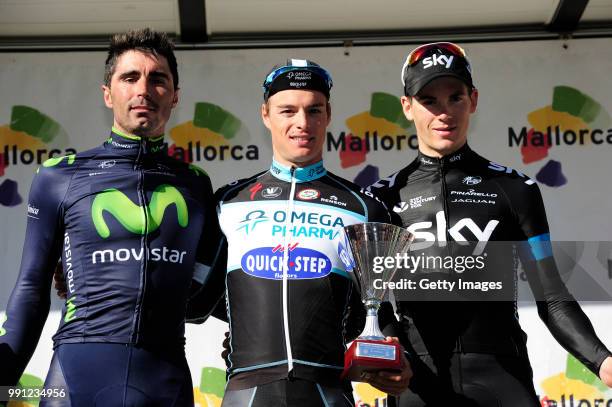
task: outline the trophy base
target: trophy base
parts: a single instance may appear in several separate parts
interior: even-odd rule
[[[388,371],[401,371],[403,367],[401,355],[402,349],[400,344],[375,340],[355,339],[345,354],[345,358],[344,369],[340,378],[358,382],[364,382],[363,375],[366,372],[374,372],[383,370]]]

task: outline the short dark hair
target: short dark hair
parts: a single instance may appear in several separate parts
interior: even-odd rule
[[[137,29],[126,32],[113,35],[111,39],[105,66],[104,82],[106,86],[110,86],[112,75],[114,74],[118,58],[125,52],[132,50],[151,53],[156,56],[160,55],[165,57],[168,63],[173,79],[174,89],[178,89],[179,78],[176,58],[173,51],[175,46],[166,33],[155,31],[148,28]]]

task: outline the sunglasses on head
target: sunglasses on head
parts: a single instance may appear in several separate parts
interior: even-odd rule
[[[311,72],[323,78],[330,90],[333,84],[331,76],[326,70],[320,67],[316,66],[283,66],[274,70],[267,75],[262,86],[264,93],[267,93],[271,84],[273,83],[275,79],[286,72],[299,70],[300,71],[306,71]]]

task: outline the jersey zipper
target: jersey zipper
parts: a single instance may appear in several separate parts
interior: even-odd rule
[[[137,194],[142,208],[143,224],[143,229],[141,239],[141,247],[143,252],[142,261],[140,267],[140,284],[138,296],[135,306],[135,314],[132,337],[134,343],[140,342],[140,327],[147,280],[146,271],[147,273],[148,253],[148,244],[147,240],[148,230],[148,208],[146,196],[144,190],[144,171],[142,167],[143,155],[145,147],[145,140],[143,137],[140,142],[139,149],[135,164],[135,168],[138,172]]]
[[[439,173],[440,173],[442,198],[445,221],[446,226],[444,231],[447,242],[451,241],[449,231],[448,233],[449,219],[449,215],[447,197],[447,187],[445,177],[445,173],[444,158],[440,158]],[[456,342],[456,348],[458,352],[463,353],[463,343],[461,335],[458,335]],[[452,256],[452,242],[450,246],[447,245],[447,254]]]
[[[444,158],[439,158],[439,171],[441,186],[441,193],[442,197],[443,209],[445,221],[445,228],[444,232],[445,242],[448,242],[450,237],[448,230],[449,220],[448,205],[446,196],[447,188],[445,178]],[[437,236],[440,236],[439,232]]]
[[[289,238],[292,215],[294,208],[294,197],[296,184],[295,173],[295,167],[292,166],[290,171],[291,177],[291,185],[288,203],[288,211],[285,223],[285,233],[283,245],[283,279],[282,290],[283,312],[283,317],[284,329],[286,348],[288,373],[291,374],[293,367],[293,361],[289,327],[288,293],[288,278],[289,256]]]

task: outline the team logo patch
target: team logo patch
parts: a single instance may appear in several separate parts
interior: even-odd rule
[[[332,266],[331,260],[324,254],[315,250],[293,246],[288,248],[287,256],[284,250],[278,250],[278,248],[268,247],[255,248],[245,253],[241,260],[242,271],[254,277],[278,280],[282,279],[286,269],[287,279],[305,279],[322,278],[327,276],[331,272]]]
[[[107,160],[102,162],[97,166],[104,169],[106,169],[111,168],[115,166],[116,162],[115,160]]]
[[[479,176],[468,176],[464,178],[463,178],[462,182],[467,185],[476,185],[482,182],[482,178]]]
[[[261,192],[261,196],[264,198],[269,199],[275,198],[281,195],[282,192],[282,188],[277,186],[272,186],[274,187],[268,187],[264,188]]]
[[[339,200],[337,196],[333,195],[332,195],[328,198],[321,198],[321,202],[339,206],[346,207],[347,205],[347,203]]]
[[[398,203],[393,207],[393,211],[396,213],[401,213],[408,209],[409,208],[409,204],[403,201]]]
[[[242,221],[240,221],[239,225],[236,231],[243,230],[247,235],[256,228],[259,223],[270,221],[268,217],[263,210],[255,210],[248,213]]]
[[[255,197],[257,193],[263,189],[263,185],[262,184],[258,182],[258,183],[249,188],[250,196],[250,200],[254,200]]]
[[[321,193],[317,190],[313,189],[302,189],[297,195],[298,198],[304,200],[314,200],[319,198]]]

